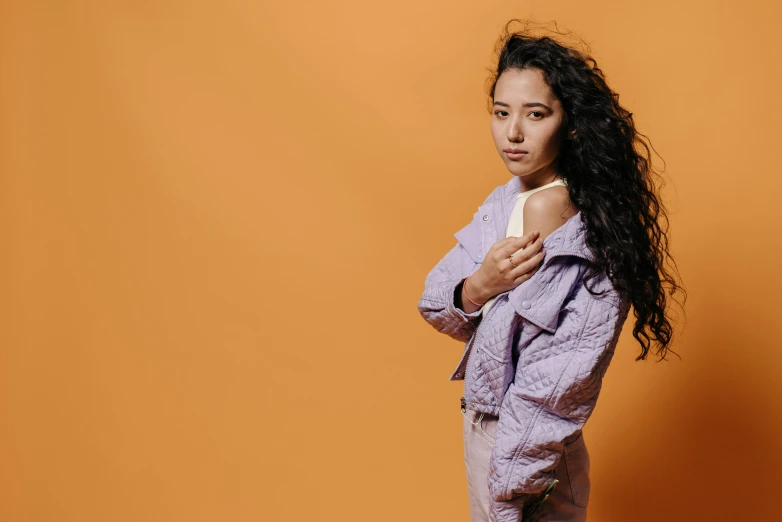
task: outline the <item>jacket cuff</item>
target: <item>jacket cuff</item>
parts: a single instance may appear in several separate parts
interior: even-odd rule
[[[489,522],[522,522],[523,510],[526,498],[526,496],[520,496],[507,501],[497,501],[490,498]]]
[[[455,306],[456,291],[461,289],[461,284],[464,279],[460,279],[441,283],[428,289],[423,295],[421,299],[419,308],[427,303],[433,305],[437,308],[440,308],[443,314],[448,317],[459,319],[463,322],[467,322],[480,316],[484,307],[479,308],[473,312],[468,314],[461,309]]]
[[[490,496],[490,507],[489,516],[490,522],[522,522],[530,519],[540,507],[548,498],[551,491],[559,481],[554,479],[546,488],[542,493],[530,494],[523,493],[506,501],[498,501]]]

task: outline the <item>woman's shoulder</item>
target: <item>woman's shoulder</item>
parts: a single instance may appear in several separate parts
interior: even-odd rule
[[[542,241],[555,230],[566,223],[566,222],[579,211],[571,201],[566,187],[559,185],[540,190],[530,195],[525,202],[523,210],[524,228],[524,233],[534,230],[539,230]]]

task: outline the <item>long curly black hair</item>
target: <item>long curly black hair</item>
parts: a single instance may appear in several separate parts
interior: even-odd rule
[[[559,173],[566,182],[571,200],[580,211],[586,230],[586,243],[595,257],[586,274],[585,283],[602,274],[607,275],[618,293],[633,305],[635,320],[633,336],[640,343],[642,352],[635,360],[645,359],[652,345],[663,360],[672,341],[673,328],[667,314],[670,310],[668,297],[679,291],[686,297],[686,292],[673,276],[678,270],[669,252],[667,212],[658,191],[665,184],[652,165],[647,137],[637,131],[631,113],[619,104],[618,95],[609,88],[603,72],[588,54],[558,41],[559,37],[537,34],[532,22],[514,19],[507,23],[495,49],[497,64],[487,82],[489,113],[493,110],[495,86],[500,75],[507,69],[539,69],[564,108],[565,139],[558,159]],[[514,23],[522,24],[522,30],[510,31]],[[571,35],[557,31],[558,35]]]

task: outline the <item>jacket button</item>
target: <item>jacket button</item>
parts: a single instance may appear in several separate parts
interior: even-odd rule
[[[481,349],[479,348],[477,348],[477,353],[481,353]]]
[[[531,305],[532,304],[528,301],[523,301],[522,303],[522,307],[525,309],[529,309]]]
[[[489,217],[488,215],[483,215],[483,218],[481,218],[485,221],[486,221],[490,218]]]
[[[471,406],[475,407],[473,406],[475,406],[475,402],[471,402]]]
[[[455,375],[456,377],[460,377],[461,375],[458,371]]]

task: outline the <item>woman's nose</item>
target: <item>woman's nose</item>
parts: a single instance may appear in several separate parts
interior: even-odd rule
[[[520,142],[524,140],[523,136],[520,121],[517,119],[513,119],[510,123],[508,129],[508,133],[507,137],[509,141],[516,142]]]

